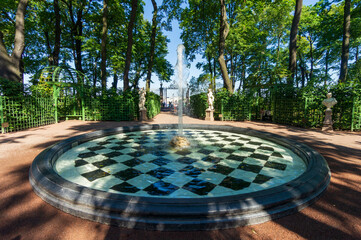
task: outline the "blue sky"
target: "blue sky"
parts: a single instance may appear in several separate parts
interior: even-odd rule
[[[173,21],[172,26],[172,32],[163,31],[170,41],[168,44],[168,52],[167,59],[174,67],[177,60],[177,55],[176,50],[178,45],[183,43],[180,38],[181,32],[179,25],[177,21]],[[194,61],[190,63],[191,65],[190,72],[188,80],[189,81],[191,77],[198,77],[202,70],[199,70],[195,67],[198,61],[199,62],[203,60],[199,55]],[[150,21],[151,21],[152,17],[153,7],[150,0],[144,0],[145,4],[144,13],[144,17]],[[159,89],[160,83],[156,75],[153,75],[152,78],[153,83],[151,85],[151,90],[155,91]],[[303,5],[314,5],[319,0],[303,0]],[[162,0],[156,0],[158,7],[162,4]],[[141,82],[139,87],[144,87],[146,82]],[[169,82],[163,85],[168,87]],[[172,80],[175,79],[173,75]],[[121,86],[121,84],[117,84]]]

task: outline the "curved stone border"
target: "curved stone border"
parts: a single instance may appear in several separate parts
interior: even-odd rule
[[[98,131],[70,138],[60,142],[48,148],[39,154],[32,163],[29,175],[30,182],[36,194],[51,205],[75,216],[107,224],[130,228],[166,231],[181,231],[204,230],[228,228],[261,223],[297,212],[315,201],[326,189],[330,181],[331,174],[325,159],[317,152],[305,145],[277,135],[258,131],[227,126],[201,125],[184,125],[184,129],[199,129],[224,131],[248,135],[274,142],[291,150],[302,158],[307,166],[306,171],[296,179],[277,187],[255,192],[230,196],[199,198],[171,198],[141,197],[112,193],[91,189],[68,181],[62,178],[54,171],[53,166],[56,160],[65,152],[71,148],[88,141],[105,136],[126,132],[165,129],[176,129],[178,124],[163,124],[161,125],[147,125],[117,128]]]

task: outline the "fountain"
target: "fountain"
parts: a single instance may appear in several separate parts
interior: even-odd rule
[[[178,103],[178,135],[173,138],[170,142],[171,146],[175,147],[176,148],[182,148],[189,147],[190,143],[187,139],[183,134],[183,111],[184,97],[183,86],[186,86],[186,81],[188,77],[188,73],[186,66],[187,65],[184,50],[185,52],[185,48],[183,44],[179,44],[177,48],[177,62],[175,67],[177,75],[178,91],[178,98],[179,96]]]
[[[182,100],[185,75],[182,57],[184,48],[181,44],[178,48],[178,71],[180,98],[178,106],[179,124],[172,124],[128,126],[98,131],[69,138],[59,142],[40,153],[34,160],[29,172],[29,181],[35,193],[45,201],[63,211],[78,217],[106,224],[129,228],[164,231],[193,231],[229,228],[260,223],[297,212],[314,202],[326,189],[330,181],[330,171],[324,158],[318,153],[307,146],[278,135],[229,126],[182,124]],[[168,142],[173,138],[176,147],[171,147]]]

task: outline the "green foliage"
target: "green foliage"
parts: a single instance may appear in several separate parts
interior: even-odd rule
[[[114,121],[132,121],[136,119],[138,115],[138,95],[136,91],[132,91],[128,90],[120,94],[119,94],[111,90],[107,94],[97,98],[88,98],[84,99],[85,103],[85,116],[86,120],[91,120]],[[81,110],[77,110],[74,112],[78,112]],[[78,102],[78,106],[80,106]]]
[[[25,95],[27,96],[23,96],[11,97],[0,96],[0,108],[2,111],[3,119],[0,119],[1,123],[5,122],[9,123],[9,127],[7,129],[3,129],[4,131],[9,132],[17,131],[29,128],[42,126],[55,123],[53,99],[51,98],[37,97]]]
[[[191,115],[197,118],[205,119],[205,111],[207,107],[207,94],[205,93],[201,93],[199,94],[193,95],[190,97]]]
[[[4,78],[0,77],[0,97],[1,95],[8,96],[17,96],[22,94],[22,84],[17,82],[12,81]]]
[[[160,113],[161,104],[160,101],[160,96],[152,92],[147,92],[146,97],[146,101],[145,106],[147,110],[147,115],[148,119],[152,119],[153,118]]]
[[[248,95],[244,93],[240,93],[230,94],[226,89],[222,89],[216,93],[214,107],[215,105],[215,119],[225,120],[238,121],[251,120],[249,119],[250,115],[250,99]]]

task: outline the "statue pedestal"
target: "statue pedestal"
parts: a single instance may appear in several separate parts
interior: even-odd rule
[[[206,115],[205,120],[208,121],[214,121],[214,117],[213,113],[214,115],[214,110],[207,109],[206,111]]]
[[[332,128],[333,123],[332,118],[332,110],[330,109],[326,109],[325,112],[325,118],[323,122],[322,132],[323,131],[333,131],[333,126]]]
[[[141,110],[139,110],[139,121],[144,121],[148,120],[147,117],[147,110],[145,109]]]

